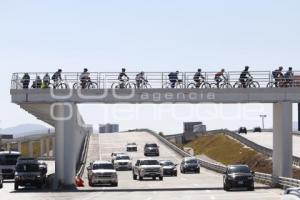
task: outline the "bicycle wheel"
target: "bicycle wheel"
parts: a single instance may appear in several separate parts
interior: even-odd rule
[[[119,89],[120,87],[119,83],[118,82],[114,82],[111,86],[112,89]]]
[[[176,84],[175,87],[176,88],[184,88],[184,84],[181,82],[180,82]]]
[[[240,82],[236,82],[233,86],[233,88],[242,88],[242,84]]]
[[[77,82],[73,84],[73,89],[80,89],[81,87],[81,85]]]
[[[52,83],[51,83],[47,86],[50,88],[55,89],[55,85]]]
[[[189,83],[188,86],[188,88],[196,88],[196,84],[194,83]]]
[[[270,82],[265,86],[268,88],[274,88],[275,87],[275,83],[274,82]]]
[[[207,83],[209,82],[206,82],[202,83],[200,87],[203,88],[211,88],[211,84]]]
[[[232,85],[229,83],[223,83],[225,84],[221,84],[220,88],[232,88]]]
[[[210,86],[210,88],[218,88],[218,87],[216,83],[211,83]]]
[[[163,85],[163,88],[171,88],[171,83],[167,82],[166,81]]]
[[[88,84],[88,89],[97,89],[98,88],[98,84],[95,82],[91,82],[89,83]]]
[[[69,86],[65,83],[61,83],[56,87],[59,89],[67,89],[68,87]]]
[[[136,87],[135,83],[129,82],[125,85],[125,88],[130,89],[136,88]]]
[[[142,88],[146,88],[144,89],[148,88],[151,88],[151,85],[148,83],[144,84],[143,84]]]
[[[250,86],[249,84],[250,87],[254,85],[256,87],[254,88],[259,88],[260,86],[259,82],[255,81],[251,82]]]

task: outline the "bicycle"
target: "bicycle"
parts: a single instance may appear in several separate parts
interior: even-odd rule
[[[259,88],[260,86],[260,85],[257,81],[253,81],[253,77],[251,77],[247,78],[247,79],[243,85],[241,81],[240,80],[240,79],[232,86],[235,88]]]
[[[189,83],[187,87],[190,88],[211,88],[211,87],[210,83],[207,82],[203,80],[199,80],[200,82],[201,83],[193,82]]]
[[[97,83],[90,80],[87,80],[85,83],[81,82],[75,82],[73,85],[73,89],[96,89],[98,88],[98,84]]]
[[[151,88],[151,86],[148,81],[149,80],[143,79],[141,80],[135,80],[137,81],[141,81],[139,85],[139,88],[137,83],[134,83],[136,89],[137,88],[142,89]]]
[[[179,80],[176,80],[174,88],[184,88],[184,86],[183,81],[178,79]],[[163,88],[172,88],[172,83],[170,81],[166,81],[163,85]]]
[[[68,89],[69,88],[67,84],[62,81],[64,80],[60,80],[60,79],[56,81],[54,81],[54,82],[49,84],[48,86],[49,88],[58,89]]]
[[[210,87],[213,88],[232,88],[232,85],[230,83],[228,78],[224,77],[223,78],[223,79],[220,83],[219,81],[219,85],[217,82],[213,83],[210,84]]]
[[[119,80],[118,82],[113,82],[111,86],[112,89],[122,89],[126,88],[128,89],[135,88],[135,83],[129,82],[129,78],[123,80]]]

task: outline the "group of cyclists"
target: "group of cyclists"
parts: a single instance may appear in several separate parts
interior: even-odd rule
[[[283,73],[283,68],[281,65],[278,69],[272,71],[272,75],[274,82],[268,87],[287,87],[292,85],[294,73],[292,67],[289,67],[287,72]],[[62,69],[58,69],[52,76],[51,79],[47,72],[41,80],[40,76],[36,76],[36,79],[33,81],[32,88],[49,88],[50,86],[54,88],[58,87],[59,84],[62,84]],[[81,82],[75,87],[75,85],[73,86],[76,90],[79,87],[84,89],[89,87],[95,84],[97,88],[97,83],[92,82],[87,68],[84,68],[79,78]],[[245,88],[249,87],[249,83],[254,83],[251,82],[253,78],[249,71],[249,66],[245,66],[244,70],[240,74],[238,82],[239,82],[239,87]],[[143,71],[142,71],[135,75],[135,81],[134,85],[129,87],[142,88],[146,88],[150,86],[147,80]],[[122,69],[118,76],[118,83],[113,88],[128,88],[129,78],[126,73],[126,69],[122,67]],[[220,71],[214,74],[215,86],[219,89],[221,85],[223,86],[229,80],[225,73],[225,69],[221,69]],[[194,83],[191,83],[197,88],[198,88],[204,85],[205,86],[206,81],[206,77],[202,73],[202,69],[199,68],[195,73],[193,78]],[[179,78],[179,71],[178,71],[168,73],[168,79],[170,88],[175,88],[177,83],[178,84],[182,83],[182,79]],[[21,80],[24,89],[29,88],[30,81],[30,77],[28,73],[25,73]],[[53,83],[50,83],[52,79]]]

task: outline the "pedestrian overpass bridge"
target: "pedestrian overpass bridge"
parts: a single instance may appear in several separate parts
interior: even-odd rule
[[[274,181],[277,181],[276,177],[292,177],[292,103],[296,103],[300,102],[300,88],[296,87],[286,88],[222,88],[224,89],[212,88],[200,89],[180,88],[126,89],[49,89],[21,89],[17,87],[13,87],[10,91],[12,102],[19,105],[23,109],[35,116],[39,119],[55,127],[56,136],[55,139],[55,151],[56,179],[67,185],[74,182],[76,164],[80,155],[80,147],[84,141],[84,137],[91,132],[91,128],[87,126],[78,111],[77,104],[86,103],[116,104],[120,103],[135,104],[141,104],[146,103],[151,104],[174,103],[191,103],[195,104],[202,103],[273,103],[273,126],[274,132],[273,149],[273,173]]]

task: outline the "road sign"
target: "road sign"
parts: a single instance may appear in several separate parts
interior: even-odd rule
[[[5,134],[0,134],[0,139],[13,139],[13,135]]]

